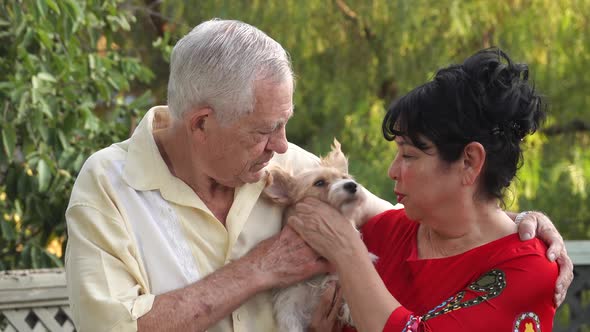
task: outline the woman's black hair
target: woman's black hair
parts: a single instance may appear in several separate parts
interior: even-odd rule
[[[520,144],[524,137],[535,132],[545,116],[543,99],[528,82],[528,65],[513,63],[507,54],[496,48],[489,48],[478,52],[464,61],[462,65],[455,65],[439,70],[432,81],[416,88],[392,104],[389,108],[382,125],[384,137],[391,141],[397,136],[407,137],[418,149],[425,150],[426,146],[422,136],[433,142],[443,160],[449,162],[458,160],[467,144],[474,141],[481,143],[486,151],[486,158],[481,177],[483,186],[479,189],[487,196],[501,199],[504,188],[508,187],[522,163],[522,150]]]

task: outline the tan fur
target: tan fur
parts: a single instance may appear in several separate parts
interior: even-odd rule
[[[294,174],[277,166],[269,167],[269,175],[263,195],[277,204],[287,207],[286,213],[288,213],[288,208],[306,197],[315,197],[341,210],[342,213],[358,226],[360,222],[359,218],[362,210],[353,211],[362,204],[366,196],[361,186],[355,182],[348,172],[348,162],[341,150],[340,143],[334,138],[332,150],[327,156],[321,159],[318,167],[305,170],[298,174]],[[348,193],[341,187],[348,182],[354,183],[358,189],[356,193]],[[318,181],[323,181],[325,185],[319,185]]]
[[[314,197],[327,203],[336,208],[357,227],[362,223],[364,217],[371,212],[366,208],[367,194],[363,187],[354,181],[348,173],[348,162],[341,150],[340,143],[335,139],[330,153],[325,157],[320,159],[319,166],[294,174],[277,166],[269,168],[269,175],[267,179],[267,186],[263,192],[263,196],[286,208],[282,223],[285,223],[292,206],[306,197]],[[317,304],[323,288],[328,280],[332,280],[336,277],[328,275],[317,277],[309,281],[300,283],[285,289],[278,290],[274,298],[274,309],[280,331],[295,332],[303,332],[307,330],[313,311]],[[351,323],[350,315],[346,305],[342,311],[341,320],[349,324]]]

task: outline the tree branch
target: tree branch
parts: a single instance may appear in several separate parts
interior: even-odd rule
[[[144,0],[144,2],[147,6],[147,10],[149,11],[150,20],[152,25],[157,32],[158,36],[163,37],[164,35],[164,29],[165,23],[169,20],[163,16],[160,11],[161,0]]]
[[[375,36],[374,34],[368,25],[364,23],[357,13],[353,10],[342,0],[335,0],[336,5],[341,12],[343,13],[346,18],[354,22],[360,29],[363,33],[364,37],[369,41],[373,40]]]
[[[575,119],[565,124],[555,125],[539,130],[548,136],[552,136],[569,133],[580,132],[590,132],[590,122],[586,122],[579,119]]]

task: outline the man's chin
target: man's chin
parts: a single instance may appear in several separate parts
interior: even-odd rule
[[[245,176],[241,179],[244,183],[256,183],[258,182],[265,177],[266,173],[265,169],[263,168],[259,170],[254,172],[250,172]]]

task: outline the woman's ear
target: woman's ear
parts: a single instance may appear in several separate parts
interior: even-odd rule
[[[475,183],[481,172],[486,158],[486,152],[484,147],[478,142],[471,142],[464,147],[463,154],[463,172],[462,183],[465,185],[470,185]]]

